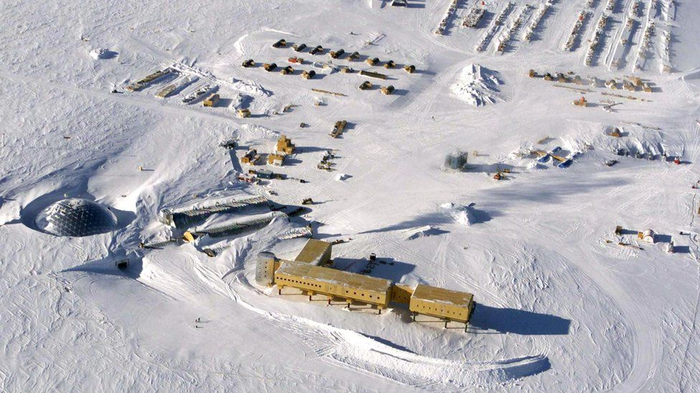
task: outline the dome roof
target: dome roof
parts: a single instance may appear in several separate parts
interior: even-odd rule
[[[117,228],[117,219],[115,215],[104,206],[95,202],[83,199],[72,198],[59,201],[52,204],[39,213],[35,221],[39,230],[59,236],[74,236],[78,237],[98,234],[108,232]]]

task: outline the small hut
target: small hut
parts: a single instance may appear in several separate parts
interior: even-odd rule
[[[317,73],[313,70],[308,70],[310,71],[305,71],[301,73],[302,78],[307,79],[312,79],[316,74]]]
[[[385,95],[392,95],[395,90],[394,86],[393,85],[389,85],[381,88],[381,93]]]
[[[468,162],[468,152],[456,151],[449,154],[445,157],[444,165],[444,169],[455,170],[463,170],[466,166]]]
[[[346,52],[342,49],[340,49],[336,51],[330,51],[329,53],[330,57],[334,59],[338,59],[342,57],[345,53]]]
[[[364,81],[359,87],[360,90],[368,90],[372,88],[372,85],[370,81]]]

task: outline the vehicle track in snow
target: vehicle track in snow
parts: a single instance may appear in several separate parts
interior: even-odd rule
[[[679,387],[680,391],[687,391],[687,375],[689,371],[688,366],[688,357],[692,342],[696,335],[697,331],[698,318],[700,307],[700,248],[695,239],[697,234],[692,233],[687,236],[691,245],[691,250],[690,252],[696,264],[697,274],[696,278],[697,296],[694,307],[693,316],[686,346],[684,351],[680,374]],[[690,212],[691,220],[691,227],[692,227],[696,211],[695,202],[697,194],[694,194]]]

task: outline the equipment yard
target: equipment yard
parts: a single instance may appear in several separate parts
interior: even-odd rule
[[[125,2],[12,2],[0,4],[0,87],[4,125],[0,131],[0,320],[0,392],[89,391],[305,391],[313,392],[594,391],[700,391],[700,89],[700,2],[688,0],[310,0],[299,2],[238,0]]]

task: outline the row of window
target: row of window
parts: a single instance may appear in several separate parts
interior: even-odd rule
[[[461,312],[457,312],[445,311],[439,308],[435,308],[423,305],[418,305],[417,307],[424,310],[426,309],[429,311],[434,311],[439,313],[443,315],[452,315],[461,316],[464,314]]]
[[[366,294],[361,292],[360,295],[362,297],[366,297],[367,295]],[[346,295],[347,294],[350,294],[350,290],[345,290]],[[372,294],[368,295],[369,298],[372,299],[374,298]],[[357,292],[355,291],[352,292],[353,295],[357,295]],[[376,296],[377,299],[379,299],[379,296]]]
[[[323,286],[316,284],[310,283],[303,281],[290,279],[283,277],[279,277],[278,280],[281,281],[298,284],[302,284],[308,286],[317,288],[321,288]],[[371,299],[375,299],[373,298],[379,299],[379,296],[368,295],[364,293],[360,292],[360,296],[363,297],[367,297],[367,296]],[[349,295],[351,292],[351,290],[345,290],[345,293]],[[356,296],[357,292],[352,290],[352,294]]]
[[[303,281],[289,279],[282,277],[278,277],[279,281],[284,281],[297,284],[301,284],[317,288],[321,288],[321,285],[310,283]]]

